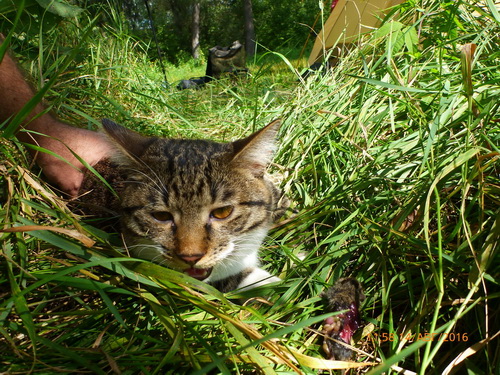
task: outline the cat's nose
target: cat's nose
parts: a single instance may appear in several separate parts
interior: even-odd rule
[[[184,255],[178,254],[178,257],[190,265],[193,265],[197,263],[204,255],[205,254],[194,254]]]

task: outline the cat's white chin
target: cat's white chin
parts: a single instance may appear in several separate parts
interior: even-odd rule
[[[254,268],[258,268],[259,262],[257,252],[252,252],[243,257],[237,257],[236,259],[230,258],[226,258],[219,263],[214,266],[212,271],[209,277],[203,280],[208,283],[213,282],[220,280],[225,279],[238,274],[248,269]]]
[[[213,270],[208,278],[207,277],[204,281],[208,283],[213,282],[231,277],[248,270],[258,269],[260,263],[258,257],[258,251],[261,244],[268,231],[267,228],[259,228],[239,238],[237,242],[231,242],[228,246],[226,250],[218,254],[219,261],[213,266]],[[269,276],[268,272],[264,278]]]

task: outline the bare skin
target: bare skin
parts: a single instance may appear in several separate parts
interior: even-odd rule
[[[49,154],[29,149],[35,161],[42,170],[48,182],[53,184],[74,199],[79,193],[84,177],[85,166],[72,154],[71,150],[92,167],[101,160],[110,156],[112,148],[104,134],[74,127],[62,122],[52,114],[48,113],[37,117],[44,109],[43,104],[38,104],[25,121],[22,128],[46,135],[44,136],[24,131],[18,131],[17,138],[24,142],[40,146],[57,154],[66,160],[69,164]],[[34,96],[34,91],[26,81],[13,59],[7,53],[0,63],[0,124],[12,117],[21,110],[26,103]],[[0,45],[2,42],[2,37],[0,33]]]

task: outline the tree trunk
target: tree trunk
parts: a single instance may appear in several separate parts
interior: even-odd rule
[[[192,55],[194,59],[199,59],[200,42],[200,3],[196,0],[193,5],[193,9],[192,32]]]
[[[244,0],[244,14],[245,44],[245,48],[247,56],[254,56],[256,49],[256,45],[255,38],[256,40],[254,25],[253,21],[253,17],[252,0]]]

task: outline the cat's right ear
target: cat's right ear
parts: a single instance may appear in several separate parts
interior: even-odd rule
[[[102,122],[103,128],[110,139],[115,145],[121,155],[138,162],[148,147],[154,140],[153,138],[146,137],[126,128],[107,119],[103,119]]]
[[[279,119],[272,122],[262,129],[251,135],[243,139],[233,142],[234,155],[232,162],[233,166],[249,169],[254,175],[259,176],[263,175],[269,163],[271,162],[276,146],[275,142],[278,131],[282,121]]]

